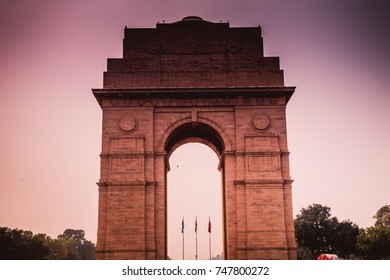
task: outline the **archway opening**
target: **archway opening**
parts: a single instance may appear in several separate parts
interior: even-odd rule
[[[201,260],[210,258],[210,246],[211,248],[211,258],[223,258],[223,210],[222,191],[221,172],[218,168],[219,164],[219,158],[213,149],[206,145],[198,143],[187,143],[177,148],[171,155],[169,159],[170,167],[167,178],[168,184],[167,188],[168,220],[167,232],[168,240],[168,248],[167,253],[169,258],[174,259],[183,259],[183,244],[184,246],[184,259],[188,259],[192,260],[197,259]],[[211,234],[208,232],[209,216],[211,223]],[[182,221],[184,217],[184,233],[182,233]],[[195,219],[197,223],[197,232],[195,232]]]

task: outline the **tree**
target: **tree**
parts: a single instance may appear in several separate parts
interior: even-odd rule
[[[76,243],[77,248],[79,246],[85,241],[85,234],[84,230],[78,230],[70,229],[66,229],[63,234],[59,235],[58,238],[63,238],[69,240],[74,240]]]
[[[50,259],[95,259],[95,246],[92,242],[85,240],[84,234],[84,230],[76,230],[68,229],[56,239],[53,239],[45,234],[40,233],[35,235],[30,231],[26,231],[18,229],[12,229],[5,227],[0,227],[0,260],[27,260]]]
[[[79,248],[78,253],[79,251],[79,255],[82,260],[91,260],[96,258],[95,253],[95,244],[90,241],[85,240],[83,243]]]
[[[58,239],[53,239],[51,245],[51,249],[49,255],[49,259],[54,260],[63,260],[68,259],[68,255],[69,241],[65,239],[60,239],[56,238]]]
[[[15,243],[11,235],[11,229],[10,229],[6,227],[0,227],[0,249],[1,247],[0,254],[0,260],[15,259],[17,259],[17,251],[15,247]]]
[[[49,258],[51,243],[52,243],[52,239],[48,236],[45,234],[40,233],[32,236],[29,246],[31,251],[31,259],[38,260],[44,260]]]
[[[368,259],[390,259],[390,205],[385,205],[378,210],[374,216],[376,220],[375,225],[364,230],[361,230],[357,239],[357,245],[360,254],[363,258]]]
[[[95,259],[95,246],[92,242],[85,240],[85,234],[84,230],[66,229],[63,234],[59,235],[57,239],[63,239],[68,241],[68,246],[67,250],[68,250],[67,254],[66,259],[84,259],[82,260],[91,259]]]
[[[10,229],[3,226],[0,230],[0,259],[23,260],[44,259],[48,259],[48,255],[50,251],[50,244],[51,238],[44,234],[40,234],[34,235],[31,231],[27,231],[16,229]]]
[[[390,259],[390,227],[374,226],[361,231],[357,239],[357,245],[360,250],[360,253],[364,259],[370,259],[374,260],[381,259]]]
[[[390,227],[390,205],[385,205],[379,209],[373,217],[375,220],[376,218],[375,226],[379,226]]]
[[[339,222],[337,217],[331,217],[330,208],[319,204],[314,204],[305,209],[303,208],[294,221],[295,233],[298,246],[299,258],[316,258],[321,253],[334,253],[339,255],[340,257],[347,258],[352,254],[356,254],[356,240],[359,230],[358,226],[350,221],[345,221]]]
[[[311,254],[311,258],[315,258],[320,252],[328,251],[329,243],[328,232],[327,234],[330,214],[330,208],[319,204],[313,204],[313,205],[301,210],[301,213],[297,215],[294,221],[295,231],[295,235],[297,240],[298,246],[307,249],[310,254]]]
[[[359,233],[359,227],[355,224],[349,220],[345,220],[334,225],[333,232],[331,238],[332,247],[335,251],[339,257],[346,258],[350,258],[350,255],[356,254],[357,247],[356,245],[357,241],[357,237]]]

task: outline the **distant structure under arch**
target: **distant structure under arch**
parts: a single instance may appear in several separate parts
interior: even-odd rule
[[[123,58],[108,58],[107,70],[104,74],[103,88],[92,90],[103,112],[101,167],[99,185],[99,213],[96,255],[98,259],[167,259],[167,173],[169,169],[169,156],[178,146],[190,142],[204,143],[213,149],[219,157],[222,176],[224,255],[226,259],[296,259],[296,247],[294,233],[292,207],[292,181],[290,177],[286,127],[286,106],[295,89],[284,85],[283,72],[279,67],[279,57],[264,57],[260,27],[230,27],[228,23],[213,23],[194,16],[173,23],[158,23],[155,28],[124,28]]]

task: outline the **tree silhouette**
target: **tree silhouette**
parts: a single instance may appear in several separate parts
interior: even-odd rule
[[[95,246],[92,242],[85,240],[84,234],[85,234],[83,230],[78,230],[68,229],[56,239],[53,239],[45,234],[40,233],[35,235],[30,231],[26,231],[18,229],[12,229],[5,227],[0,227],[0,260],[29,260],[60,259],[95,259]]]
[[[359,233],[359,229],[357,225],[348,220],[340,222],[338,221],[337,217],[331,217],[330,207],[319,205],[321,204],[313,204],[313,205],[303,208],[294,221],[295,232],[298,248],[299,258],[309,258],[313,259],[322,253],[334,253],[343,258],[349,258],[350,255],[356,253],[356,241]]]

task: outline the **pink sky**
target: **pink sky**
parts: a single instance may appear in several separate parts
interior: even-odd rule
[[[101,88],[107,57],[122,57],[123,27],[154,27],[157,21],[175,22],[189,15],[197,15],[208,21],[229,21],[231,26],[262,26],[265,56],[280,56],[281,68],[285,70],[285,85],[298,87],[287,108],[288,135],[293,193],[294,214],[313,203],[320,203],[331,207],[333,215],[341,220],[350,219],[361,227],[374,225],[372,217],[380,207],[390,203],[389,165],[390,151],[390,33],[389,4],[385,1],[329,0],[325,1],[301,0],[294,1],[270,0],[171,1],[123,0],[101,1],[3,0],[0,11],[0,168],[1,172],[0,201],[0,226],[43,232],[55,237],[68,227],[85,229],[87,239],[95,241],[97,226],[97,202],[101,143],[101,110],[91,92],[91,88]],[[194,244],[193,219],[198,214],[200,230],[207,234],[208,215],[213,216],[213,234],[214,254],[219,254],[217,244],[221,244],[219,182],[211,184],[211,176],[220,176],[214,167],[205,167],[203,176],[200,172],[195,176],[206,179],[205,190],[213,188],[218,192],[206,202],[186,209],[180,208],[180,201],[191,201],[188,192],[194,188],[179,182],[189,176],[180,172],[199,151],[192,147],[183,146],[184,152],[180,155],[180,148],[172,156],[180,167],[171,169],[169,189],[188,187],[187,194],[171,198],[168,211],[180,217],[178,223],[172,215],[169,236],[176,240],[173,232],[180,233],[181,213],[186,213],[188,248]],[[179,244],[169,248],[176,259],[181,257],[181,238]],[[202,257],[207,258],[207,241],[202,241]],[[210,155],[201,161],[200,167],[214,161]],[[193,249],[188,249],[188,258],[194,258]],[[211,168],[215,175],[208,174]]]

